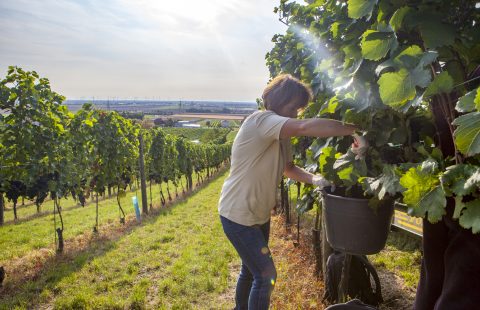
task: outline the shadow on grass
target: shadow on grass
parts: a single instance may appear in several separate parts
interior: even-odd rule
[[[143,216],[143,220],[139,224],[133,216],[129,217],[125,225],[121,226],[101,226],[103,233],[99,235],[86,233],[72,240],[67,240],[65,252],[61,254],[51,254],[42,261],[36,261],[35,256],[16,265],[6,266],[7,281],[0,289],[0,310],[18,307],[33,309],[38,309],[39,305],[48,302],[52,296],[42,296],[42,292],[46,290],[56,293],[55,286],[64,278],[78,271],[94,259],[105,255],[110,251],[116,248],[116,243],[124,236],[133,232],[137,229],[156,220],[160,215],[165,216],[171,213],[173,208],[187,201],[207,185],[222,175],[227,169],[219,169],[216,175],[207,179],[200,185],[195,187],[192,191],[188,192],[162,207],[151,208],[148,215]]]

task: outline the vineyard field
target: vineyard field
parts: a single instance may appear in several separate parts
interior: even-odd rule
[[[162,128],[165,133],[170,134],[176,136],[182,136],[189,140],[197,140],[202,143],[208,143],[218,139],[224,139],[229,134],[231,130],[227,128],[192,128],[170,127]]]
[[[231,298],[222,298],[222,294],[234,284],[229,267],[235,260],[234,251],[223,234],[216,209],[220,189],[226,173],[205,187],[205,188],[171,207],[160,211],[158,216],[149,217],[140,225],[135,225],[116,238],[104,240],[100,238],[92,242],[89,247],[79,253],[67,253],[62,257],[46,264],[43,270],[32,279],[18,285],[13,295],[1,296],[0,309],[53,307],[58,309],[73,308],[135,308],[139,307],[188,309],[199,308],[227,309],[233,307]]]
[[[53,225],[54,217],[52,213],[53,207],[53,202],[49,201],[43,207],[44,211],[49,213],[45,214],[21,221],[16,224],[13,223],[0,226],[0,242],[2,246],[0,249],[0,265],[3,265],[6,261],[26,255],[28,252],[44,248],[51,248],[53,252],[54,240]],[[70,198],[60,202],[63,209],[63,215],[65,224],[67,228],[64,233],[67,240],[91,231],[95,223],[95,203],[91,202],[84,207],[77,206],[75,201]],[[116,199],[113,195],[111,199],[99,200],[99,218],[100,224],[105,224],[118,223],[119,219],[118,208]],[[134,217],[134,211],[131,197],[136,195],[136,191],[130,191],[120,201],[128,217]],[[158,185],[152,185],[152,198],[154,206],[159,207],[160,202]],[[33,205],[19,209],[20,216],[24,215],[28,209],[30,213],[37,211]],[[166,193],[166,183],[162,183],[162,191]],[[149,191],[147,191],[148,199],[149,203],[150,199]],[[6,212],[7,215],[13,212]],[[141,194],[139,191],[137,197]]]

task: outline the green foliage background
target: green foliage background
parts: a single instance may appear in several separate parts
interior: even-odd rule
[[[336,184],[345,186],[350,193],[361,187],[374,206],[383,199],[397,199],[407,204],[412,214],[437,222],[445,213],[447,199],[455,199],[456,207],[454,217],[458,218],[461,225],[475,233],[480,232],[480,209],[477,202],[480,197],[478,184],[480,143],[480,92],[477,80],[471,81],[473,72],[480,65],[480,12],[473,1],[350,0],[346,1],[319,0],[302,3],[282,0],[275,11],[288,27],[286,33],[273,36],[274,47],[265,57],[272,77],[282,73],[290,73],[311,85],[315,97],[301,117],[326,117],[356,124],[364,131],[370,146],[366,160],[356,160],[349,150],[351,137],[323,139],[295,138],[296,162],[312,172],[320,172]],[[313,196],[311,188],[305,187],[303,196]]]

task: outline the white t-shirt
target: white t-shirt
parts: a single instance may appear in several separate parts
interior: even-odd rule
[[[286,163],[292,160],[290,138],[280,140],[280,129],[289,118],[280,116],[272,111],[256,111],[244,121],[233,143],[232,150],[230,173],[223,185],[218,208],[220,215],[238,224],[249,226],[266,223],[270,218],[270,213],[276,203],[276,189],[281,180]]]

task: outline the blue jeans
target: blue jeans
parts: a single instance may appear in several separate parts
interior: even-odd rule
[[[270,226],[270,221],[262,225],[246,226],[236,223],[224,217],[220,216],[224,231],[226,235],[238,253],[242,261],[241,270],[238,279],[235,298],[236,304],[235,310],[240,310],[247,309],[252,310],[269,308],[270,299],[276,280],[277,273],[268,246]]]

